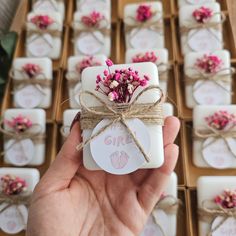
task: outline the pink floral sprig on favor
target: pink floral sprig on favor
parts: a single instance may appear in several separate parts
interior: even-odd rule
[[[139,5],[139,6],[136,11],[136,20],[140,22],[144,22],[150,19],[153,15],[153,13],[150,5],[143,4]]]
[[[216,112],[212,115],[205,118],[206,121],[209,126],[217,130],[223,130],[229,125],[236,125],[236,116],[233,114],[231,114],[226,111],[220,111]]]
[[[83,59],[83,60],[76,64],[76,70],[79,74],[82,73],[83,70],[88,67],[95,66],[100,66],[101,64],[100,62],[96,61],[95,60],[93,56],[90,56]]]
[[[213,11],[209,8],[203,6],[195,10],[192,14],[192,15],[197,22],[200,23],[206,23],[213,15]]]
[[[6,120],[4,121],[6,125],[7,125],[13,129],[16,133],[21,133],[25,131],[31,127],[32,127],[32,121],[28,118],[21,115],[17,115],[19,116],[12,118],[12,120]]]
[[[113,64],[113,63],[109,58],[106,62],[108,69],[104,70],[103,75],[104,76],[98,75],[97,74],[96,86],[96,90],[107,96],[110,101],[113,101],[117,103],[129,103],[133,95],[137,88],[141,86],[142,87],[146,86],[149,80],[149,77],[145,74],[142,78],[139,74],[138,71],[134,71],[132,68],[124,69],[117,69],[113,72],[111,72],[110,68]]]
[[[215,55],[210,54],[210,55],[205,54],[203,57],[197,59],[195,65],[195,67],[204,72],[205,73],[213,73],[213,74],[218,72],[221,68],[223,64],[222,60],[217,56]]]
[[[36,25],[39,29],[43,30],[47,29],[47,27],[54,23],[54,20],[50,17],[47,15],[38,15],[34,16],[34,17],[30,19],[30,23],[31,22]]]
[[[159,57],[156,56],[154,52],[146,52],[144,53],[140,53],[136,55],[132,58],[132,62],[134,63],[147,62],[151,62],[156,63],[159,58]]]
[[[94,11],[92,12],[88,15],[84,16],[82,16],[81,20],[84,25],[88,27],[98,27],[101,21],[105,18],[104,15],[103,16],[100,12]]]
[[[36,76],[40,73],[42,72],[42,68],[39,65],[31,63],[28,63],[26,64],[22,67],[22,69],[30,78],[32,78]]]
[[[214,200],[216,204],[224,208],[231,209],[236,207],[236,190],[227,190],[229,189],[225,190],[221,195],[216,196]]]
[[[26,191],[27,189],[27,185],[25,180],[19,177],[13,175],[9,175],[10,174],[6,175],[5,174],[2,178],[1,176],[1,189],[2,193],[3,193],[7,195],[14,195],[21,194],[21,193]]]

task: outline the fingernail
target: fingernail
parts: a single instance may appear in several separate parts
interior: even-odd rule
[[[76,122],[80,121],[80,111],[79,111],[74,118],[72,122],[70,128],[70,132]]]

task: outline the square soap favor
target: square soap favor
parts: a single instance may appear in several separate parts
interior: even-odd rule
[[[4,163],[19,166],[23,166],[27,165],[38,166],[43,164],[45,160],[45,147],[46,125],[46,114],[44,110],[40,109],[7,109],[3,115],[3,124],[2,131],[4,134]]]
[[[206,3],[203,5],[187,5],[180,8],[179,13],[179,20],[181,39],[181,46],[182,54],[184,55],[190,52],[197,52],[202,51],[211,52],[223,49],[223,41],[222,24],[224,20],[224,16],[221,12],[219,3]]]
[[[236,105],[215,106],[199,105],[194,108],[193,113],[193,131],[194,135],[193,144],[193,162],[197,167],[206,168],[225,169],[229,169],[236,168]]]
[[[16,58],[13,62],[12,70],[12,74],[11,74],[13,82],[13,93],[14,107],[21,108],[49,108],[52,102],[52,83],[53,79],[52,68],[52,61],[47,58]]]
[[[206,3],[212,3],[216,1],[214,0],[178,0],[178,6],[179,8],[185,5],[204,5]]]
[[[193,108],[196,104],[203,105],[220,105],[231,104],[232,100],[231,96],[232,86],[232,75],[234,70],[231,68],[230,59],[230,53],[226,50],[221,50],[210,53],[202,52],[196,52],[188,53],[184,58],[184,69],[185,83],[186,85],[185,90],[186,106],[189,108]]]
[[[164,35],[163,14],[163,10],[162,3],[158,1],[154,2],[149,2],[130,4],[125,5],[124,12],[125,36],[126,46],[126,50],[132,48],[141,49],[164,48]]]

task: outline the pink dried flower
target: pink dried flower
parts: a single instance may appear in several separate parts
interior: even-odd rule
[[[109,67],[113,65],[113,62],[109,59],[106,60],[106,65]]]
[[[146,53],[141,53],[137,54],[132,58],[132,62],[134,63],[147,62],[151,62],[155,63],[159,58],[156,56],[154,52],[144,52]]]
[[[149,77],[145,75],[141,78],[138,72],[139,71],[135,71],[131,68],[125,69],[117,69],[113,72],[110,71],[110,67],[111,65],[112,67],[113,63],[111,60],[107,61],[108,69],[109,70],[104,70],[103,75],[104,76],[98,75],[97,74],[96,85],[96,90],[107,96],[110,101],[113,101],[117,103],[127,103],[131,101],[132,96],[138,87],[142,87],[146,86],[149,79]]]
[[[82,16],[81,20],[84,25],[88,27],[98,27],[100,22],[100,21],[104,19],[104,17],[100,12],[94,11],[92,12],[88,15],[84,16]]]
[[[36,25],[39,29],[43,30],[47,29],[47,27],[54,23],[54,20],[50,17],[47,15],[37,15],[30,19],[31,22]]]
[[[5,120],[4,122],[15,131],[18,133],[24,132],[25,131],[31,127],[32,127],[32,121],[28,118],[21,115],[17,115],[19,116],[12,118],[12,120]]]
[[[209,8],[207,8],[203,6],[195,10],[192,14],[195,19],[198,23],[206,23],[213,15],[213,11]]]
[[[236,207],[236,190],[225,190],[223,193],[223,194],[216,196],[214,200],[217,205],[219,205],[224,208],[231,209]]]
[[[216,112],[212,115],[205,118],[206,121],[209,126],[213,128],[218,130],[222,130],[229,125],[236,125],[236,116],[233,114],[231,114],[226,111],[219,111],[217,112]]]
[[[210,55],[205,54],[203,57],[197,59],[195,65],[196,67],[205,73],[217,73],[221,68],[223,63],[221,59],[218,56],[210,54]]]
[[[27,190],[27,185],[25,180],[19,177],[13,175],[9,175],[9,174],[2,177],[1,178],[1,190],[4,194],[9,195],[16,195],[21,193]]]
[[[143,4],[139,5],[139,6],[136,11],[136,20],[140,22],[144,22],[148,20],[153,16],[153,11],[152,13],[151,7],[150,5]]]
[[[32,78],[39,74],[40,72],[41,74],[42,69],[39,65],[30,63],[25,64],[22,68],[22,70],[31,78]]]
[[[83,60],[78,63],[77,62],[76,69],[76,70],[79,74],[82,73],[83,70],[88,67],[96,66],[100,66],[101,64],[100,62],[96,61],[95,60],[93,56],[90,56],[83,59]]]

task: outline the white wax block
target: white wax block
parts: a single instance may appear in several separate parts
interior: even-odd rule
[[[36,126],[32,129],[36,132],[40,134],[45,134],[46,130],[46,114],[44,110],[42,109],[8,109],[4,112],[3,117],[4,118],[2,119],[11,121],[14,118],[20,115],[24,117],[26,117],[31,120],[32,124]],[[28,163],[28,165],[37,166],[43,164],[45,160],[45,142],[44,140],[41,142],[37,142],[33,143],[33,149],[32,151],[31,146],[27,145],[27,155],[32,154],[33,156],[32,160]],[[12,163],[11,163],[7,154],[15,146],[10,146],[12,148],[9,148],[10,143],[13,140],[11,139],[4,142],[4,162],[8,164],[14,164]],[[5,123],[4,124],[4,128],[8,131],[12,131],[14,130]],[[17,148],[13,153],[15,157],[16,156]],[[19,146],[23,149],[22,145]]]
[[[197,195],[198,207],[201,208],[202,206],[203,201],[210,200],[210,201],[214,200],[215,197],[222,194],[224,190],[228,189],[231,190],[235,190],[236,188],[236,177],[234,176],[203,176],[198,179],[197,184]],[[210,232],[211,226],[209,223],[202,221],[199,220],[199,236],[206,236]]]
[[[179,8],[185,5],[200,5],[198,4],[205,5],[207,3],[211,3],[216,1],[214,0],[178,0],[178,6]]]
[[[51,80],[53,79],[52,66],[52,61],[48,58],[15,58],[13,62],[13,67],[12,67],[14,74],[14,80],[31,79],[28,75],[22,71],[22,67],[29,63],[38,65],[41,69],[41,70],[40,74],[35,76],[35,79],[46,79]],[[38,105],[37,106],[37,107],[44,108],[48,108],[51,106],[52,98],[52,87],[41,87],[38,96],[40,96],[39,100],[40,100]],[[25,108],[21,106],[22,102],[19,102],[19,94],[14,93],[13,95],[14,103],[14,107]],[[35,98],[35,94],[32,96],[30,96],[33,100]],[[27,96],[28,99],[30,97],[28,96]]]
[[[231,104],[232,99],[231,96],[232,85],[229,83],[217,82],[224,87],[217,86],[214,82],[206,81],[201,83],[203,84],[200,86],[193,84],[187,84],[185,91],[186,105],[188,108],[192,108],[199,103],[196,101],[202,101],[201,105],[218,105]],[[190,77],[198,75],[197,71],[192,69],[195,65],[198,59],[203,57],[207,53],[203,52],[193,52],[185,55],[184,60],[184,74]],[[230,55],[229,51],[225,50],[218,50],[220,51],[215,51],[210,55],[215,55],[221,59],[223,63],[220,70],[219,75],[229,74],[231,65],[230,62]],[[198,90],[196,89],[201,89],[200,95],[194,95],[197,93],[193,92]],[[205,99],[196,100],[195,96],[201,96]],[[217,93],[215,88],[215,87],[217,88]]]
[[[105,34],[102,32],[98,30],[96,30],[92,32],[86,32],[87,26],[86,26],[81,22],[81,18],[84,16],[90,15],[91,12],[82,12],[78,11],[80,12],[75,12],[74,17],[74,23],[78,29],[79,30],[83,31],[84,30],[79,36],[75,34],[74,41],[74,55],[90,55],[103,54],[109,57],[111,53],[111,34]],[[104,20],[99,21],[99,28],[104,28],[108,30],[111,30],[111,24],[109,12],[103,11],[99,12],[104,16]]]
[[[26,37],[26,56],[29,57],[48,57],[52,59],[57,59],[59,58],[61,54],[62,40],[62,36],[54,36],[49,33],[41,34],[34,33],[31,35]],[[50,12],[50,16],[47,11],[41,11],[36,13],[32,12],[27,15],[27,31],[34,30],[38,30],[37,26],[34,24],[30,22],[33,17],[40,15],[47,15],[54,20],[54,23],[53,23],[47,27],[47,30],[55,30],[59,32],[62,32],[63,28],[63,23],[61,14],[56,12]]]
[[[163,103],[163,114],[165,118],[169,116],[173,116],[174,114],[174,109],[172,104],[170,103]]]
[[[63,21],[65,17],[65,3],[63,1],[51,0],[34,0],[33,3],[33,11],[36,12],[46,11],[51,12],[57,12],[61,14]]]
[[[193,29],[188,32],[181,35],[181,46],[182,54],[186,54],[190,52],[197,51],[214,51],[223,49],[223,37],[222,30],[220,29],[208,28],[210,29]],[[196,24],[197,23],[195,19],[192,15],[195,10],[199,9],[203,5],[187,5],[180,8],[179,13],[179,21],[180,27],[184,26],[188,26],[192,24]],[[221,11],[219,3],[207,3],[203,6],[212,10],[213,16],[206,22],[213,23],[221,23],[221,17],[220,13]]]
[[[134,48],[139,49],[161,48],[165,48],[164,37],[164,30],[160,29],[162,30],[155,31],[148,28],[142,28],[134,27],[131,31],[126,33],[125,37],[126,43],[126,49]],[[155,22],[159,22],[163,25],[163,10],[162,3],[158,1],[154,2],[145,2],[141,3],[143,4],[151,6],[151,9],[154,14],[149,20],[148,22],[154,23]],[[134,25],[136,16],[136,12],[140,4],[136,3],[134,4],[129,4],[125,5],[124,12],[124,21],[127,26],[132,25]]]
[[[149,53],[153,52],[157,59],[155,63],[157,65],[158,69],[159,77],[159,81],[161,89],[166,93],[167,91],[167,81],[164,81],[160,79],[160,74],[167,70],[168,68],[167,63],[168,65],[168,50],[164,48],[162,49],[130,49],[126,50],[125,58],[125,62],[128,63],[134,63],[133,59],[139,55],[144,55],[145,53]]]
[[[76,68],[77,64],[81,63],[83,60],[91,58],[88,56],[71,56],[73,57],[69,57],[68,61],[68,65],[67,65],[69,77],[67,78],[68,80],[73,79],[77,79],[78,81],[78,83],[74,86],[71,87],[71,86],[68,87],[69,95],[69,100],[70,108],[78,108],[80,107],[79,98],[79,94],[81,86],[80,79],[81,81],[81,74],[77,72],[76,73]],[[92,62],[94,63],[96,62],[100,64],[101,65],[103,65],[107,64],[105,62],[107,58],[105,55],[94,55],[92,58]]]
[[[235,114],[236,116],[236,105],[226,105],[222,106],[210,105],[197,105],[193,110],[193,128],[196,129],[206,129],[206,131],[208,126],[205,117],[212,115],[216,112],[221,111],[226,111],[231,114]],[[193,163],[198,167],[205,168],[209,168],[210,166],[204,159],[202,152],[203,148],[203,144],[205,140],[206,139],[199,139],[195,138],[193,142]],[[236,166],[236,157],[234,157],[230,159],[230,164],[229,168],[235,168]],[[218,158],[225,157],[226,153],[216,149],[217,155]],[[236,127],[235,127],[231,130],[236,131]],[[221,146],[220,149],[222,149]]]
[[[159,125],[149,124],[145,124],[149,133],[151,142],[149,154],[150,158],[150,162],[145,164],[142,168],[155,168],[160,167],[163,163],[163,144],[162,127]],[[157,68],[154,63],[147,62],[145,63],[126,64],[116,65],[112,66],[111,70],[113,71],[116,69],[127,68],[131,67],[135,70],[139,71],[139,75],[147,75],[150,79],[147,85],[159,85],[158,74]],[[108,99],[103,95],[95,90],[96,86],[95,79],[96,81],[96,75],[103,74],[103,71],[108,67],[103,66],[99,67],[93,67],[85,69],[82,74],[82,92],[87,90],[92,92],[102,99],[107,103],[109,103]],[[83,152],[84,164],[86,168],[91,170],[95,170],[99,169],[99,168],[93,159],[90,149],[90,145],[84,146]],[[139,98],[138,103],[153,103],[158,99],[159,95],[153,93],[153,91],[147,91],[147,93]],[[92,97],[88,98],[85,103],[90,107],[95,106],[100,106],[101,104],[96,100]],[[86,140],[91,136],[93,130],[83,130],[83,139]],[[137,94],[144,88],[139,88],[136,90]]]

